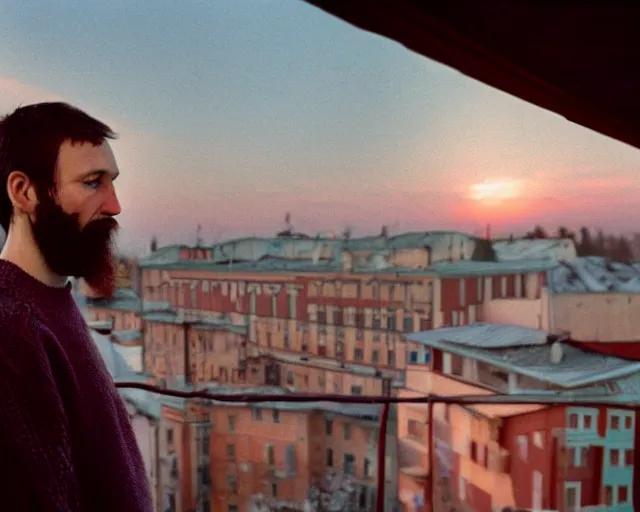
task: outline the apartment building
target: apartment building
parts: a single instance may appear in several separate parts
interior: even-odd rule
[[[427,499],[434,494],[433,510],[444,510],[453,505],[477,512],[508,507],[531,509],[572,510],[576,507],[603,506],[602,510],[633,511],[633,498],[636,434],[636,413],[626,406],[639,403],[640,363],[582,350],[542,331],[510,325],[479,325],[443,329],[408,335],[411,340],[424,346],[432,353],[428,363],[410,364],[407,369],[407,384],[399,396],[519,395],[534,403],[517,405],[494,403],[483,405],[434,405],[431,419],[426,406],[400,404],[398,414],[399,460],[399,497],[408,510],[415,510],[416,496],[431,481]],[[602,407],[581,406],[580,402],[595,398],[610,404]],[[573,401],[572,405],[554,405],[562,398]],[[429,423],[433,433],[432,439],[427,435]]]
[[[268,402],[252,404],[239,402],[215,403],[169,398],[163,401],[158,441],[160,462],[159,489],[165,511],[176,512],[220,510],[225,511],[243,511],[261,505],[271,510],[302,510],[305,505],[320,500],[333,503],[324,510],[368,512],[375,502],[378,434],[380,406],[341,406],[337,404],[313,403]],[[240,393],[286,395],[287,391],[281,388],[265,387],[261,388],[216,386],[208,390],[212,392],[231,395]],[[391,505],[396,494],[395,445],[389,441],[385,463],[389,468],[385,491]],[[392,439],[396,433],[391,429],[388,434]]]
[[[252,361],[252,372],[264,376],[268,355],[280,360],[286,380],[291,373],[301,375],[297,387],[301,389],[323,388],[332,393],[337,387],[344,392],[392,392],[394,382],[401,381],[408,355],[420,357],[420,347],[407,347],[402,334],[451,325],[464,325],[482,319],[486,297],[502,299],[539,296],[546,272],[555,263],[548,261],[497,261],[491,252],[491,244],[460,233],[431,233],[411,233],[390,238],[378,237],[352,240],[289,238],[232,240],[205,250],[174,246],[161,249],[140,262],[144,301],[165,301],[182,317],[211,319],[247,328],[246,358]],[[344,380],[345,369],[368,367],[373,374]],[[245,367],[237,367],[238,374],[244,374]],[[288,354],[299,359],[285,361]],[[325,376],[318,375],[321,365]]]

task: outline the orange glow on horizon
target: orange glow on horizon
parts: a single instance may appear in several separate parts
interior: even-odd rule
[[[479,183],[473,184],[470,188],[470,193],[469,197],[475,201],[492,203],[512,200],[522,196],[522,183],[515,180],[485,180]]]

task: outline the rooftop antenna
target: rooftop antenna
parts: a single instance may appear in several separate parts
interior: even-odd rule
[[[202,231],[202,227],[201,224],[199,224],[197,225],[196,234],[196,247],[201,247],[203,243],[203,241],[201,235]]]

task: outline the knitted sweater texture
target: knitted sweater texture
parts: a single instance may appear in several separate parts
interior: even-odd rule
[[[148,483],[142,459],[125,406],[118,393],[71,293],[70,285],[63,288],[48,287],[13,264],[0,259],[0,476],[0,510],[52,512],[152,512]]]

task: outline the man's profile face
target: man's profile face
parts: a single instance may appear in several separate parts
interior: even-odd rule
[[[115,288],[116,258],[113,238],[118,226],[114,218],[121,209],[112,183],[119,173],[114,157],[108,142],[95,147],[90,143],[73,143],[66,141],[60,148],[54,178],[54,186],[51,194],[38,194],[39,201],[32,225],[35,240],[51,270],[61,276],[82,277],[92,289],[102,296],[111,296]]]

